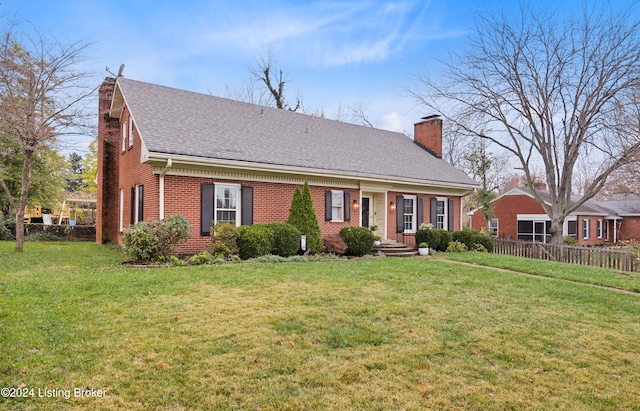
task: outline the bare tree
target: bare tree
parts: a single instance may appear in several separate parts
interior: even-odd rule
[[[297,111],[301,105],[301,98],[297,98],[295,107],[292,107],[287,103],[284,91],[285,86],[290,80],[281,68],[279,68],[271,50],[267,50],[266,54],[262,54],[259,59],[257,68],[250,70],[253,77],[260,82],[264,83],[276,107],[280,109],[287,109],[291,111]]]
[[[76,126],[87,116],[80,103],[94,91],[87,89],[85,84],[88,74],[75,70],[76,64],[81,61],[83,52],[89,44],[81,43],[62,44],[46,38],[36,31],[29,33],[23,31],[16,25],[11,25],[2,35],[0,42],[0,132],[4,138],[17,143],[23,157],[20,192],[17,198],[13,196],[4,179],[0,176],[0,183],[16,215],[16,251],[23,251],[24,221],[24,208],[27,203],[32,182],[32,161],[35,153],[50,149],[63,131]]]
[[[585,4],[580,15],[561,20],[549,10],[521,7],[519,18],[487,13],[481,15],[469,47],[444,62],[444,81],[434,81],[426,75],[419,78],[423,89],[412,94],[430,109],[442,112],[445,117],[470,133],[496,144],[512,154],[523,168],[527,185],[533,188],[533,170],[537,162],[543,164],[550,198],[543,198],[533,189],[532,194],[550,217],[552,242],[562,242],[562,227],[565,217],[598,192],[612,172],[627,164],[640,148],[638,120],[640,111],[634,94],[640,85],[640,24],[632,16],[632,6],[620,12],[607,9],[607,5],[596,6]],[[588,152],[592,163],[597,164],[581,198],[576,202],[571,201],[574,168],[577,161]]]

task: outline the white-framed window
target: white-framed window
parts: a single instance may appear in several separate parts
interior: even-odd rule
[[[122,124],[122,151],[126,151],[127,147],[127,140],[128,126],[128,122],[126,121],[125,120]]]
[[[603,221],[602,219],[598,219],[596,223],[596,237],[599,239],[603,238]]]
[[[133,134],[134,123],[132,118],[130,118],[128,122],[129,123],[128,136],[129,143],[129,147],[132,147],[134,144],[134,132]]]
[[[403,224],[404,232],[416,232],[416,196],[403,196],[403,205],[402,209],[403,215]]]
[[[442,229],[446,230],[448,226],[447,221],[447,198],[436,198],[436,219],[435,228]]]
[[[121,189],[120,190],[119,196],[120,194],[119,203],[119,231],[122,232],[124,228],[124,200],[125,202],[124,195],[124,191],[125,190]]]
[[[240,200],[239,196],[240,190],[240,185],[228,184],[215,184],[215,191],[214,214],[216,223],[233,223],[238,227],[240,224]]]
[[[340,190],[331,190],[331,222],[340,222],[344,221],[344,192]]]
[[[490,233],[497,233],[499,229],[499,225],[498,220],[497,218],[493,218],[489,220],[488,224],[488,228]]]
[[[551,222],[546,214],[517,214],[517,239],[525,241],[535,241],[544,243],[548,243],[551,238]]]
[[[590,220],[588,219],[583,219],[582,225],[582,229],[583,239],[587,240],[588,239],[590,238]]]

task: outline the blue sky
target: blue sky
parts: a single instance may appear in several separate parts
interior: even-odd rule
[[[177,1],[11,0],[3,0],[0,7],[3,17],[30,22],[44,34],[65,42],[82,40],[93,43],[87,50],[85,68],[96,74],[96,85],[107,73],[105,67],[116,73],[121,63],[125,64],[124,76],[129,78],[199,92],[225,96],[225,86],[238,89],[250,78],[249,67],[255,67],[259,53],[270,47],[282,68],[289,74],[288,95],[290,99],[301,93],[305,107],[315,111],[322,110],[332,118],[339,107],[345,108],[358,102],[365,103],[370,120],[380,128],[412,133],[414,123],[427,114],[407,94],[415,76],[427,69],[437,74],[437,57],[462,46],[473,24],[474,14],[479,7],[500,7],[496,1],[441,1],[323,0],[315,2],[293,1],[216,1],[194,0]],[[77,142],[79,151],[88,139]]]

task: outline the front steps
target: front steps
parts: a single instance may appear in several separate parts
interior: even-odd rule
[[[390,257],[413,257],[419,255],[418,251],[413,248],[406,245],[407,244],[400,243],[390,240],[385,240],[378,246],[373,246],[373,253],[376,255],[378,251],[382,252],[385,256]]]

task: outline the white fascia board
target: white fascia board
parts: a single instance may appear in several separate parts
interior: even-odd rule
[[[144,159],[147,162],[151,162],[158,161],[164,164],[170,158],[172,159],[176,168],[176,163],[180,163],[186,166],[215,167],[220,167],[240,170],[277,173],[286,174],[294,174],[341,179],[351,179],[364,182],[422,187],[427,186],[431,186],[456,191],[466,192],[477,187],[477,185],[436,181],[429,181],[414,179],[405,179],[394,177],[376,176],[364,173],[324,170],[293,166],[289,166],[264,163],[258,163],[234,160],[210,159],[201,159],[190,156],[148,152]]]

